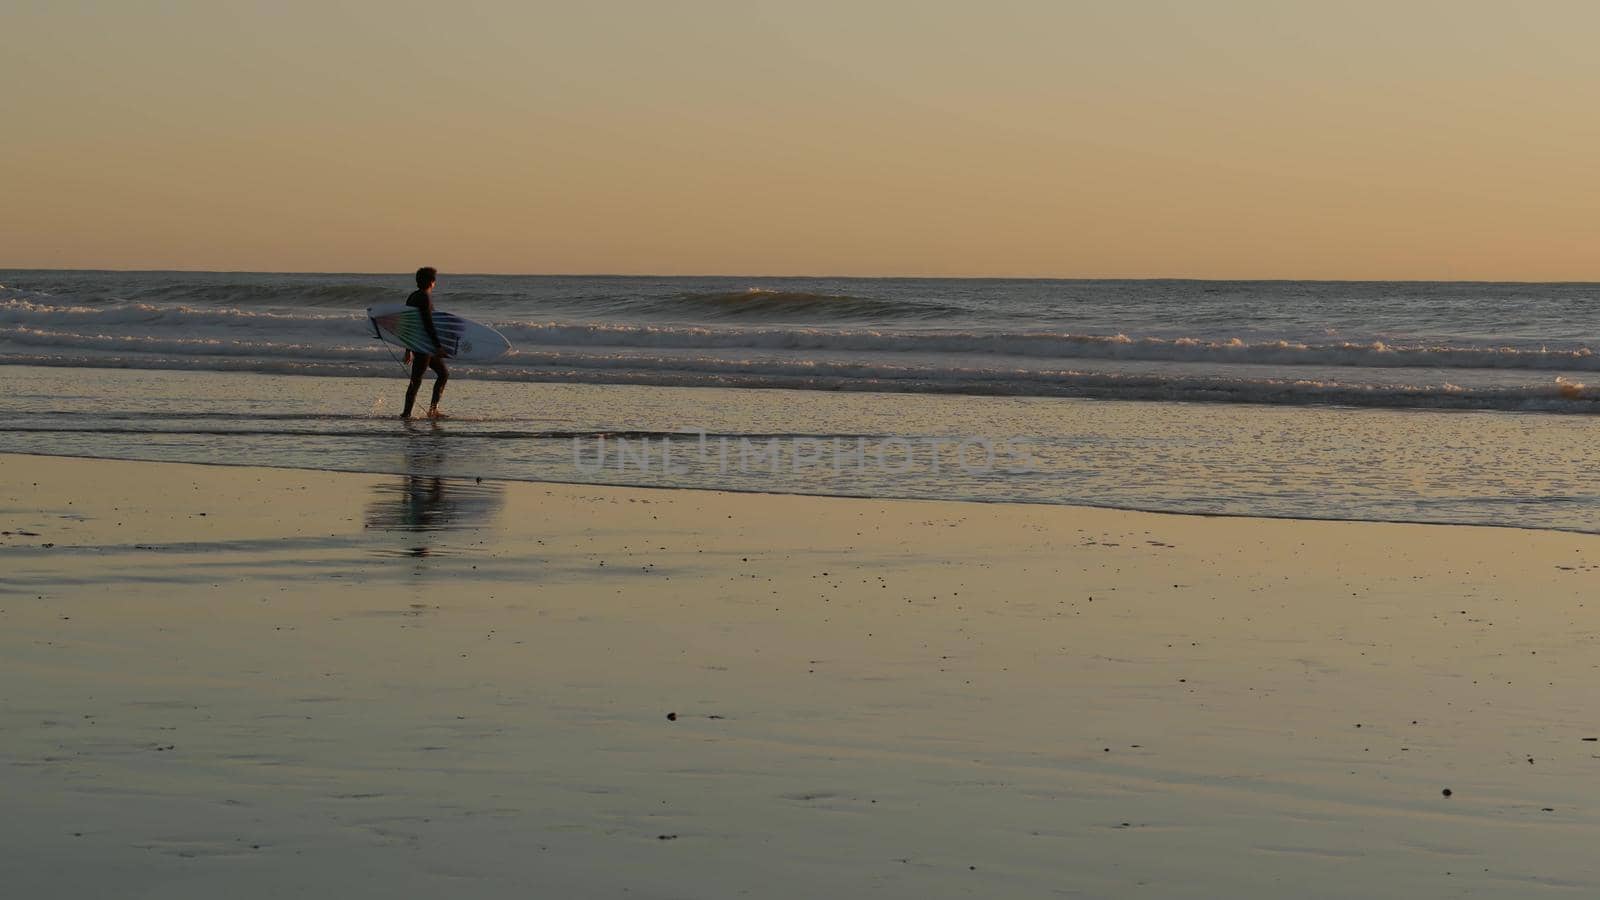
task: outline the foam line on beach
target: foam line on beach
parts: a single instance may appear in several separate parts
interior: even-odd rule
[[[1130,373],[1069,370],[840,362],[594,355],[524,350],[508,354],[503,364],[452,366],[456,373],[470,378],[519,383],[573,383],[1037,397],[1066,397],[1150,401],[1535,412],[1582,414],[1600,413],[1600,392],[1583,382],[1562,377],[1524,385],[1466,385],[1447,381],[1418,384],[1348,381],[1327,377],[1309,378]],[[165,369],[317,376],[395,378],[396,364],[371,347],[361,351],[368,361],[340,361],[316,354],[255,356],[240,347],[240,353],[185,357],[159,354],[13,353],[5,356],[4,364],[78,368]]]

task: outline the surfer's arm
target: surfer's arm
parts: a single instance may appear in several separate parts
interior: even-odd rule
[[[433,304],[430,296],[426,305],[419,308],[420,315],[425,331],[433,343],[438,355],[448,355],[436,329],[433,316]]]

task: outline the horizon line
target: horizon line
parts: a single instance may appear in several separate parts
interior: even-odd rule
[[[442,276],[481,277],[660,279],[741,279],[846,280],[956,280],[989,281],[1181,281],[1212,283],[1241,282],[1274,283],[1351,283],[1552,284],[1579,285],[1600,284],[1600,280],[1568,279],[1423,278],[1231,277],[1182,275],[1005,275],[977,274],[939,275],[917,274],[853,275],[716,273],[674,274],[652,273],[558,272],[479,272],[442,270]],[[413,270],[371,271],[324,271],[285,269],[247,269],[190,267],[176,268],[58,267],[0,266],[0,271],[26,272],[161,274],[366,276],[373,277],[410,275]]]

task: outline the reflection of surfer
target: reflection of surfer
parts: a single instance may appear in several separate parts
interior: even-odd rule
[[[405,480],[403,498],[400,513],[400,523],[406,530],[420,531],[438,527],[449,522],[445,482],[439,477],[426,478],[416,475],[408,475]]]
[[[443,361],[446,354],[434,322],[431,292],[436,282],[437,270],[428,266],[417,270],[415,277],[418,288],[406,299],[406,305],[417,309],[425,331],[437,352],[431,354],[407,351],[406,360],[410,365],[410,379],[401,418],[410,418],[415,401],[424,374],[430,367],[436,374],[428,416],[436,419],[446,417],[439,411],[438,406],[449,377],[449,372]]]
[[[467,479],[454,479],[434,474],[444,462],[434,450],[441,440],[439,435],[422,430],[409,435],[406,463],[410,473],[375,484],[373,495],[365,510],[364,524],[371,532],[412,535],[399,541],[405,555],[418,557],[433,555],[448,532],[482,529],[490,526],[503,504],[503,486],[493,481],[477,482]],[[392,553],[398,548],[387,546],[380,552]]]

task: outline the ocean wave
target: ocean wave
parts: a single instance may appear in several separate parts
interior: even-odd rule
[[[582,291],[537,298],[513,285],[473,280],[467,285],[452,287],[443,302],[485,314],[516,315],[535,309],[604,318],[680,321],[751,320],[786,321],[933,321],[970,311],[958,305],[929,298],[887,298],[845,293],[753,286],[737,289],[661,291],[658,286],[617,284],[602,292]],[[231,279],[201,278],[140,279],[121,285],[95,282],[89,290],[81,283],[56,284],[47,279],[36,282],[33,291],[0,286],[0,297],[68,297],[79,306],[98,307],[118,303],[160,304],[201,309],[357,309],[402,299],[411,289],[404,280],[328,282],[324,279],[240,277]]]
[[[972,330],[889,330],[885,328],[751,327],[590,322],[529,322],[485,317],[516,346],[550,348],[680,349],[687,351],[855,352],[859,354],[973,354],[1034,360],[1139,360],[1153,362],[1379,368],[1477,368],[1547,372],[1600,372],[1600,355],[1588,346],[1498,346],[1410,341],[1249,341],[1221,336],[1132,336],[1121,333],[1068,333],[1061,331]],[[32,330],[53,332],[65,347],[75,343],[75,332],[88,342],[121,330],[191,340],[230,338],[242,341],[309,341],[366,335],[366,316],[360,311],[295,312],[135,303],[94,306],[71,303],[49,303],[35,295],[0,298],[0,340]],[[802,303],[831,303],[822,299],[803,299]]]
[[[1020,319],[941,319],[978,290],[957,285],[944,287],[947,302],[918,300],[920,287],[901,285],[899,299],[876,298],[872,282],[849,283],[852,292],[755,287],[707,290],[654,288],[650,298],[621,297],[608,282],[576,280],[566,297],[602,287],[610,292],[588,306],[591,312],[615,301],[618,313],[653,309],[657,312],[614,323],[599,315],[567,322],[541,308],[538,319],[505,310],[505,303],[450,308],[499,327],[515,348],[493,364],[454,366],[469,377],[499,380],[1119,398],[1130,399],[1593,412],[1600,394],[1581,383],[1600,368],[1600,354],[1581,344],[1508,339],[1341,337],[1336,331],[1300,329],[1300,338],[1266,339],[1244,327],[1244,336],[1227,335],[1228,324],[1190,315],[1186,334],[1108,314],[1084,331],[1016,326]],[[218,285],[174,279],[130,291],[163,299],[117,299],[41,281],[20,289],[9,275],[0,290],[0,364],[185,369],[295,374],[394,377],[400,352],[375,340],[363,311],[350,305],[396,295],[386,286],[323,283],[314,297],[301,297],[302,281],[253,276],[225,288],[259,297],[304,299],[293,308],[216,303]],[[484,278],[480,296],[516,299],[514,290]],[[668,324],[668,308],[683,314],[686,324]],[[880,327],[874,319],[894,319],[898,327]],[[750,322],[718,321],[750,315]]]
[[[976,354],[1033,359],[1086,359],[1397,368],[1468,368],[1600,371],[1600,357],[1589,348],[1498,347],[1343,341],[1315,343],[1282,340],[1261,342],[1195,337],[1162,338],[1052,332],[896,331],[801,328],[736,329],[684,326],[500,323],[497,327],[516,345],[715,350],[757,350],[951,354]]]
[[[180,305],[166,305],[124,301],[109,305],[50,302],[33,292],[26,296],[0,297],[0,325],[57,325],[69,327],[89,323],[102,327],[126,325],[188,329],[210,327],[325,327],[330,320],[365,323],[365,312],[309,313],[264,310],[253,311],[227,307],[213,309]]]
[[[381,358],[402,352],[376,340],[366,343],[345,344],[252,338],[199,336],[195,337],[66,332],[24,327],[13,327],[0,332],[0,346],[7,344],[52,350],[61,355],[73,352],[161,354],[178,361],[186,357],[230,356],[248,358],[281,356],[312,357],[331,360]],[[343,335],[347,339],[358,335]]]
[[[916,302],[849,295],[780,290],[752,287],[738,291],[726,291],[683,293],[671,298],[630,302],[629,308],[643,313],[690,314],[697,318],[841,320],[876,319],[934,320],[959,315],[964,310],[947,304],[929,301]]]
[[[357,284],[280,283],[231,285],[197,284],[181,282],[140,291],[124,299],[147,303],[156,302],[208,307],[262,306],[266,307],[359,308],[402,298],[404,292],[388,286]]]
[[[59,297],[65,302],[90,308],[116,304],[162,304],[211,309],[259,306],[266,308],[362,308],[377,303],[403,298],[405,291],[394,287],[365,284],[332,284],[309,282],[212,283],[201,281],[174,280],[166,282],[108,287],[88,291],[78,284],[71,290],[24,289],[0,285],[0,297],[49,300]]]
[[[1448,381],[1420,384],[1270,377],[1095,372],[1076,369],[1019,369],[815,360],[745,360],[698,357],[657,357],[522,351],[509,357],[508,365],[456,365],[452,370],[470,379],[528,383],[542,382],[1021,396],[1289,405],[1333,405],[1362,407],[1600,413],[1600,390],[1563,378],[1537,384],[1463,386]],[[258,372],[269,374],[397,378],[395,362],[367,354],[363,358],[337,360],[310,354],[280,353],[271,356],[55,353],[8,353],[6,363],[30,365]]]
[[[506,321],[490,319],[517,348],[593,348],[735,352],[978,355],[1025,360],[1092,360],[1334,367],[1518,370],[1561,372],[1600,372],[1600,355],[1587,346],[1482,345],[1404,341],[1248,341],[1234,337],[1163,337],[1010,330],[898,330],[862,328],[750,327]],[[325,344],[330,340],[348,341],[367,336],[367,320],[360,311],[291,312],[128,303],[106,306],[48,303],[36,297],[13,297],[0,301],[0,339],[33,344],[56,341],[63,347],[105,343],[115,336],[203,342],[230,338],[245,343]]]

